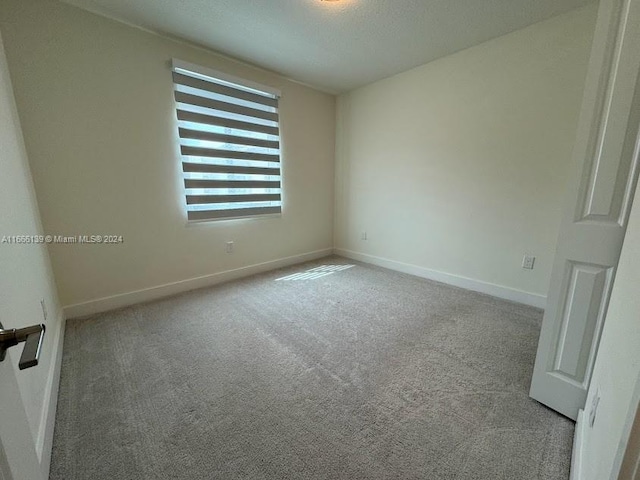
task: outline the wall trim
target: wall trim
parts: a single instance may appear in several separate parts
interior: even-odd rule
[[[230,270],[156,286],[148,288],[101,298],[80,303],[64,306],[63,310],[67,319],[83,317],[136,304],[150,301],[196,289],[207,287],[256,274],[324,257],[333,254],[332,247],[314,251]]]
[[[584,444],[584,440],[586,433],[586,424],[584,416],[584,410],[580,409],[578,413],[575,429],[572,454],[570,474],[570,480],[583,480],[582,466]]]
[[[59,311],[56,331],[52,345],[54,350],[51,356],[51,363],[47,382],[44,393],[44,400],[41,414],[40,427],[35,445],[37,455],[44,478],[49,478],[49,474],[51,463],[54,431],[61,371],[65,326],[66,321],[62,311]]]
[[[539,308],[546,308],[546,296],[519,290],[504,286],[439,271],[380,257],[344,249],[337,248],[333,251],[337,255],[401,272],[432,280],[465,289],[490,295],[496,297],[519,303]]]

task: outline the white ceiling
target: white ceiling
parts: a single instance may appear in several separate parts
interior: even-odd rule
[[[314,0],[63,0],[70,4],[163,33],[178,37],[334,93],[343,92],[392,75],[586,4],[591,0],[344,0],[337,2]]]

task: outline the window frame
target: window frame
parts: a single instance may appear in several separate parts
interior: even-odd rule
[[[188,196],[192,195],[186,186],[184,163],[188,161],[188,157],[182,153],[183,139],[180,135],[180,128],[179,121],[176,116],[175,129],[178,141],[182,190],[182,205],[186,218],[187,225],[241,219],[246,220],[281,217],[284,210],[284,188],[281,121],[279,113],[279,101],[282,95],[280,90],[276,88],[231,75],[221,71],[173,58],[171,62],[172,77],[175,73],[195,77],[201,75],[206,82],[208,78],[213,83],[266,97],[275,99],[277,103],[275,110],[277,114],[278,142],[278,165],[280,188],[279,212],[258,213],[254,212],[246,215],[213,217],[209,218],[189,218],[189,213],[199,210],[189,210]],[[176,115],[180,107],[175,95],[178,90],[176,81],[172,80],[174,101],[174,111]],[[220,208],[221,211],[233,210],[233,208]],[[264,207],[248,207],[247,210],[251,210]],[[229,165],[233,165],[231,158]]]

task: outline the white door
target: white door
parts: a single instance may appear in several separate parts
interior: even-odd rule
[[[19,358],[25,343],[9,348],[4,361],[0,362],[0,480],[43,480],[43,475],[36,452],[35,443],[24,407],[16,376],[26,374],[18,369]],[[10,120],[16,114],[11,112],[13,99],[2,41],[0,37],[0,113],[2,133],[2,145],[0,149],[0,179],[15,178],[8,173],[15,175],[12,165],[5,157],[8,147],[8,139],[14,138],[15,129],[19,128],[18,123]],[[16,279],[3,277],[21,258],[15,250],[11,250],[4,245],[4,249],[0,251],[0,284],[3,288],[0,292],[0,321],[6,329],[24,327],[26,323],[36,319],[16,318],[16,312],[24,311],[7,287]],[[7,191],[19,194],[22,183],[16,181],[15,190],[8,189],[4,183],[0,194],[0,235],[10,234],[18,228],[9,219],[14,216],[7,214],[14,206],[10,201],[17,202],[17,198],[6,199]],[[21,197],[28,198],[26,194]],[[21,266],[19,262],[17,268]]]
[[[36,452],[34,442],[23,405],[15,376],[17,357],[8,354],[5,360],[0,363],[0,460],[3,464],[0,468],[0,480],[42,480],[42,474]],[[23,344],[11,348],[21,350]],[[10,319],[4,319],[7,325]]]
[[[626,228],[628,214],[637,176],[638,132],[640,121],[640,90],[638,81],[640,69],[640,0],[601,0],[574,152],[575,166],[569,200],[561,227],[530,392],[531,397],[573,419],[584,405],[614,276]]]

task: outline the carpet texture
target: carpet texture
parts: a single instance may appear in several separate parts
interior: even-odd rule
[[[352,268],[325,269],[328,274],[285,277],[326,265],[355,264],[341,257],[329,258],[146,304],[67,323],[51,475],[52,480],[101,479],[411,479],[556,480],[568,478],[574,424],[527,397],[542,316],[542,311],[392,271],[356,263]]]

